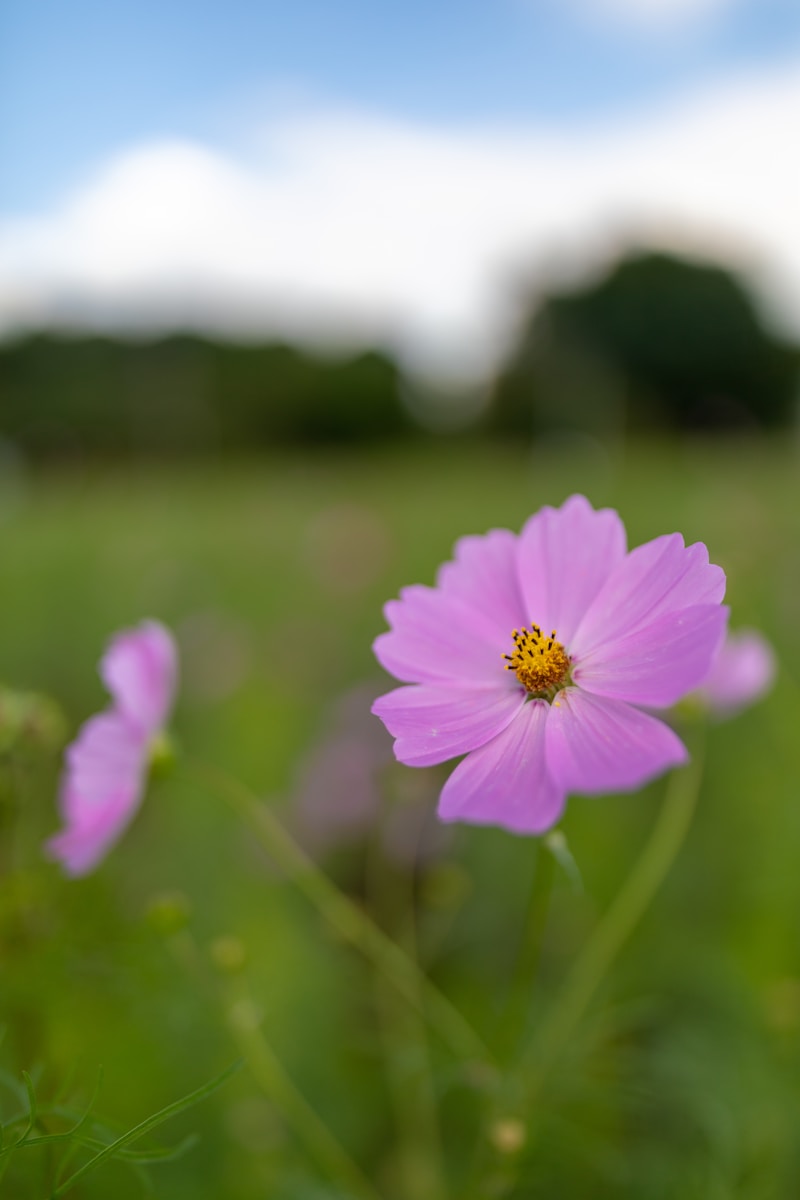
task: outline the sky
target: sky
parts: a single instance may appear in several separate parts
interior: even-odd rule
[[[242,336],[289,337],[322,344],[378,342],[421,373],[481,378],[490,372],[512,338],[521,298],[592,274],[631,247],[654,245],[728,263],[742,272],[775,325],[800,337],[800,177],[795,148],[800,120],[800,5],[794,0],[343,0],[205,3],[201,0],[5,0],[0,24],[0,336],[51,326],[146,331],[191,326]]]

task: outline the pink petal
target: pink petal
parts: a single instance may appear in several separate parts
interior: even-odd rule
[[[589,794],[634,789],[673,766],[686,762],[688,757],[685,746],[671,729],[660,721],[620,701],[592,695],[577,688],[567,688],[560,693],[552,705],[547,725],[547,762],[550,773],[565,791]]]
[[[488,742],[509,725],[525,703],[527,693],[515,684],[503,689],[484,689],[476,688],[448,689],[426,685],[401,687],[379,698],[371,709],[379,716],[396,741],[393,752],[399,761],[411,766],[428,766],[474,750]]]
[[[506,530],[496,529],[483,536],[469,536],[461,538],[455,545],[455,561],[444,563],[437,574],[437,585],[444,593],[456,596],[485,616],[491,624],[497,644],[505,648],[513,630],[527,623],[528,618],[519,583],[517,569],[518,536]]]
[[[511,639],[500,643],[489,619],[455,595],[420,585],[403,588],[399,600],[389,602],[383,610],[392,629],[377,638],[372,646],[377,658],[388,671],[403,682],[445,684],[462,682],[501,686],[507,677],[502,657]]]
[[[47,843],[46,848],[51,857],[61,861],[67,873],[76,876],[91,870],[121,835],[137,811],[142,796],[147,754],[147,740],[142,731],[122,714],[112,711],[91,718],[83,725],[76,740],[67,750],[60,805],[66,828]]]
[[[136,629],[123,631],[114,637],[100,664],[100,673],[119,710],[150,733],[156,732],[165,723],[172,705],[176,683],[177,669],[177,654],[172,636],[164,626],[154,621],[145,621]]]
[[[729,634],[721,647],[710,672],[703,682],[701,694],[713,711],[722,716],[730,716],[757,700],[771,688],[776,672],[775,655],[768,641],[757,630],[740,630]]]
[[[707,548],[701,542],[685,548],[681,534],[663,535],[634,549],[614,570],[587,611],[570,645],[571,653],[582,660],[595,649],[626,638],[665,615],[692,606],[721,603],[725,589],[725,576],[720,567],[709,564]]]
[[[564,808],[565,789],[557,785],[547,771],[545,752],[545,729],[549,706],[543,701],[528,702],[507,728],[484,746],[467,755],[450,776],[441,794],[438,812],[442,820],[498,825],[516,833],[541,833],[557,822]]]
[[[666,707],[675,703],[704,679],[724,637],[728,611],[725,606],[704,604],[669,613],[627,637],[602,644],[584,658],[579,659],[573,671],[573,679],[581,688],[597,694],[651,707]]]
[[[543,508],[528,520],[521,533],[518,548],[518,572],[525,603],[524,624],[536,623],[547,633],[556,628],[560,642],[569,644],[586,611],[615,567],[625,558],[626,538],[624,527],[617,513],[608,509],[594,511],[584,496],[573,495],[558,510],[548,507]]]

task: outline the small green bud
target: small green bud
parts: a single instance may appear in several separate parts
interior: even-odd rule
[[[152,738],[149,749],[149,775],[151,779],[162,779],[167,777],[172,773],[178,757],[176,745],[172,738],[166,732],[161,731]]]
[[[191,903],[184,893],[176,891],[158,895],[153,898],[147,908],[146,917],[148,923],[154,931],[164,937],[169,937],[175,935],[187,926],[192,914]]]
[[[523,1122],[516,1117],[506,1117],[495,1120],[489,1129],[489,1140],[498,1153],[505,1155],[512,1155],[518,1153],[524,1145],[527,1139],[527,1131]]]
[[[673,712],[680,721],[696,723],[709,717],[709,704],[700,691],[690,693],[673,706]]]
[[[210,944],[209,951],[212,963],[221,973],[233,974],[243,969],[247,960],[247,951],[240,939],[232,935],[225,935],[217,938]]]
[[[59,705],[49,697],[41,694],[20,692],[0,687],[0,755],[19,753],[30,755],[40,753],[52,755],[61,751],[67,739],[67,722]]]

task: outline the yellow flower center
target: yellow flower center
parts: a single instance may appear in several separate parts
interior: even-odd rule
[[[542,695],[551,699],[569,680],[570,660],[562,644],[556,640],[555,629],[548,638],[536,624],[529,629],[514,630],[512,636],[515,646],[514,653],[502,655],[507,660],[505,669],[513,671],[519,681],[531,695]]]

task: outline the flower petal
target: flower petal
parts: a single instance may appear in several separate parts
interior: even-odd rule
[[[507,530],[495,529],[483,536],[468,536],[460,539],[454,548],[455,561],[444,563],[437,574],[437,585],[444,593],[456,596],[486,617],[495,633],[498,645],[503,649],[510,640],[512,631],[527,622],[526,608],[519,583],[517,568],[518,536]]]
[[[667,614],[692,606],[721,603],[725,590],[725,576],[720,567],[709,564],[707,548],[700,542],[685,548],[682,536],[678,533],[659,537],[634,549],[617,565],[586,613],[570,645],[571,654],[581,659],[597,648],[627,637]]]
[[[729,634],[719,651],[709,674],[703,682],[700,694],[712,710],[721,716],[730,716],[757,700],[769,690],[775,677],[776,669],[775,655],[768,641],[756,630],[742,629]]]
[[[580,687],[596,694],[647,706],[666,707],[675,703],[705,679],[724,636],[729,611],[725,606],[704,604],[690,607],[666,614],[628,637],[602,644],[578,662],[573,671],[573,679]]]
[[[566,790],[556,784],[547,772],[545,750],[545,728],[549,706],[543,701],[528,702],[506,729],[481,748],[467,755],[450,776],[441,794],[438,812],[443,821],[463,821],[501,826],[515,833],[541,833],[557,822],[564,808]]]
[[[525,703],[526,693],[518,685],[512,689],[485,689],[475,688],[449,689],[424,685],[401,687],[377,699],[371,709],[384,723],[396,741],[394,751],[399,761],[411,766],[429,766],[474,750],[491,740],[511,722]]]
[[[374,652],[384,668],[403,682],[448,684],[462,682],[501,686],[508,685],[502,656],[506,648],[505,643],[500,644],[488,619],[458,596],[420,585],[414,585],[401,590],[400,599],[388,603],[384,610],[392,631],[380,635],[373,644]]]
[[[165,723],[172,705],[177,675],[177,654],[172,636],[164,626],[154,621],[145,621],[136,629],[123,631],[114,637],[100,664],[100,674],[118,709],[148,732],[153,733]]]
[[[92,718],[83,725],[76,740],[67,750],[67,763],[62,785],[60,805],[66,828],[47,842],[46,848],[51,857],[61,861],[68,874],[75,876],[84,874],[93,868],[122,834],[137,810],[142,797],[147,748],[146,734],[122,714],[112,710]]]
[[[683,743],[667,725],[621,701],[593,695],[576,688],[567,688],[561,692],[551,707],[546,732],[547,763],[550,774],[566,790],[589,794],[635,789],[669,768],[687,762],[688,756]]]
[[[550,507],[543,508],[528,520],[521,533],[518,546],[518,571],[525,604],[525,623],[534,622],[547,632],[555,628],[560,642],[569,644],[585,613],[612,571],[625,558],[626,538],[624,527],[617,513],[608,509],[595,511],[584,496],[573,495],[557,510]]]

